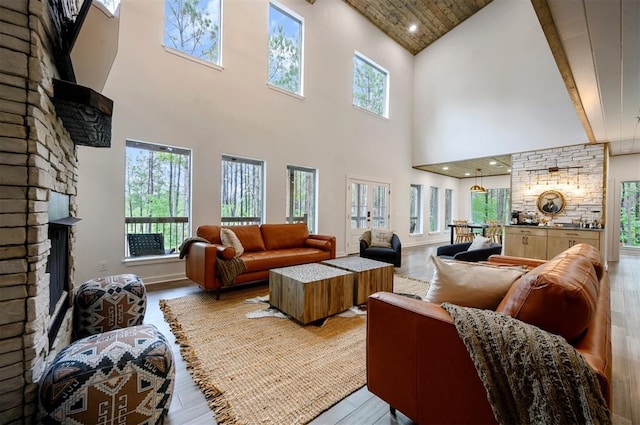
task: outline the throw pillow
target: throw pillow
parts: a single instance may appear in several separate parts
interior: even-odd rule
[[[235,257],[238,257],[244,253],[244,249],[240,241],[236,235],[233,231],[229,229],[224,228],[220,230],[220,237],[223,245],[233,247],[235,251]]]
[[[371,232],[371,242],[370,247],[380,247],[391,248],[391,242],[393,235],[393,231],[388,230],[372,229]]]
[[[472,243],[468,249],[468,251],[480,249],[487,248],[491,245],[491,239],[477,234]]]
[[[447,302],[463,306],[495,310],[514,282],[518,280],[527,271],[520,267],[499,267],[467,262],[445,261],[435,256],[430,256],[434,266],[433,277],[426,295],[426,301],[434,303],[442,303]]]

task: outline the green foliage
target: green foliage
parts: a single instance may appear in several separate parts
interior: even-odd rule
[[[245,162],[236,158],[230,158],[224,157],[222,163],[221,211],[221,217],[262,217],[263,201],[263,164],[250,161]]]
[[[130,217],[183,217],[188,216],[189,206],[189,167],[188,158],[184,155],[127,147],[127,161],[125,185],[125,216]]]
[[[380,115],[385,115],[386,99],[386,73],[380,70],[356,55],[354,59],[353,103],[354,105]]]
[[[506,188],[490,189],[485,193],[471,192],[471,220],[475,223],[485,223],[489,220],[497,220],[501,223],[506,223],[509,216],[509,204],[510,190]]]
[[[292,37],[287,37],[283,25],[278,25],[276,32],[269,35],[269,72],[268,81],[272,84],[294,93],[300,93],[300,69],[301,47],[299,41]]]
[[[167,45],[192,56],[218,64],[220,59],[220,44],[219,35],[220,12],[219,0],[216,4],[215,13],[211,14],[199,5],[199,0],[166,0],[165,15],[165,34],[164,41]]]
[[[631,181],[629,182],[623,182],[621,186],[620,232],[620,244],[624,246],[635,247],[640,247],[640,181]]]

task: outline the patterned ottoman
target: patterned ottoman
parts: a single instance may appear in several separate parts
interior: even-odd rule
[[[97,424],[112,425],[124,423],[137,424],[155,424],[162,423],[171,403],[175,378],[175,367],[172,351],[165,337],[152,325],[142,325],[129,328],[115,330],[77,340],[61,351],[44,373],[39,386],[40,420],[44,424]]]
[[[81,285],[75,297],[74,320],[73,330],[76,339],[108,331],[142,324],[146,308],[146,291],[142,280],[134,274],[121,274],[112,276],[91,279]]]

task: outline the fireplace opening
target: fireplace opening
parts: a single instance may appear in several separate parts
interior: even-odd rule
[[[48,207],[49,224],[48,229],[48,237],[50,241],[50,250],[46,267],[46,271],[49,275],[49,326],[48,330],[49,348],[52,348],[65,316],[70,307],[70,293],[71,289],[70,274],[70,228],[80,219],[69,216],[69,196],[52,191],[49,198]]]
[[[50,240],[51,246],[46,268],[46,272],[49,273],[49,286],[50,300],[49,305],[50,327],[48,332],[49,342],[49,348],[51,348],[59,330],[66,312],[69,307],[69,230],[69,226],[53,223],[49,223],[49,230],[48,235]]]

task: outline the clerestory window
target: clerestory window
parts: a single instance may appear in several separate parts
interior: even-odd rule
[[[388,71],[367,57],[356,51],[354,56],[353,83],[353,105],[366,110],[370,112],[384,117],[388,117],[388,80],[389,75]]]
[[[278,3],[270,2],[269,7],[269,18],[268,83],[281,89],[302,96],[303,86],[303,18]]]
[[[164,46],[185,54],[216,65],[221,65],[222,7],[222,0],[165,0]]]

